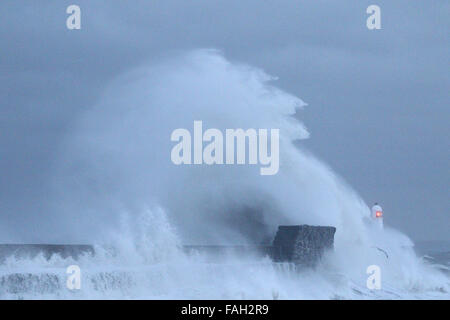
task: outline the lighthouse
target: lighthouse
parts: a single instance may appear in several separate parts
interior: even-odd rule
[[[371,217],[375,222],[382,230],[383,227],[383,210],[379,204],[377,203],[375,203],[371,210]]]

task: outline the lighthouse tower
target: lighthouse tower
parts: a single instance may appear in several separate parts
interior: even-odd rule
[[[371,210],[371,216],[372,220],[374,220],[380,228],[383,228],[383,211],[381,207],[378,203],[375,203]]]

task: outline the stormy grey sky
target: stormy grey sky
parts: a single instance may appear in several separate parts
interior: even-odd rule
[[[51,231],[51,223],[44,220],[49,194],[45,186],[61,141],[77,118],[98,100],[106,83],[119,74],[148,60],[157,59],[173,52],[197,48],[216,48],[222,50],[227,58],[258,67],[279,78],[277,86],[299,97],[310,105],[299,114],[312,136],[302,144],[327,163],[353,187],[370,204],[377,200],[385,208],[385,223],[400,229],[416,240],[450,240],[449,171],[449,29],[450,2],[443,0],[419,1],[324,1],[236,0],[218,1],[44,1],[13,1],[3,0],[0,6],[0,232],[12,239],[33,232],[43,223]],[[371,4],[380,5],[382,15],[382,30],[369,31],[366,27],[366,8]],[[67,30],[66,25],[66,7],[71,4],[80,5],[82,13],[82,30]]]

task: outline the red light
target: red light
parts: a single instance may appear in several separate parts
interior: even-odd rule
[[[377,218],[379,218],[383,216],[383,213],[380,211],[376,211],[376,214],[375,214]]]

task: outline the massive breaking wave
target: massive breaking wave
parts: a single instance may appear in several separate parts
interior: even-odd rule
[[[450,281],[448,277],[418,258],[413,251],[413,244],[405,235],[388,228],[381,230],[370,225],[369,209],[362,199],[324,164],[293,142],[309,137],[306,128],[292,116],[306,105],[302,100],[275,87],[275,79],[257,68],[227,61],[220,52],[213,50],[198,50],[153,62],[122,75],[108,85],[99,102],[78,120],[60,149],[52,181],[54,218],[61,227],[54,231],[61,243],[65,243],[65,236],[75,242],[90,243],[96,245],[96,254],[82,256],[76,260],[54,256],[49,261],[42,256],[31,259],[8,258],[0,266],[0,298],[230,298],[279,299],[312,298],[396,298],[449,297]],[[280,128],[280,170],[275,176],[260,176],[258,166],[247,165],[175,166],[169,156],[174,143],[170,141],[171,132],[178,128],[190,128],[195,120],[201,120],[206,128],[257,128]],[[334,252],[330,252],[317,268],[293,271],[289,265],[275,265],[267,258],[224,256],[220,261],[210,262],[200,253],[185,254],[179,247],[185,244],[258,244],[268,242],[280,224],[328,225],[337,227]],[[71,291],[66,288],[66,266],[78,264],[83,272],[81,290]],[[366,288],[367,268],[371,265],[381,266],[382,289],[373,291]],[[388,256],[375,248],[382,248]]]

